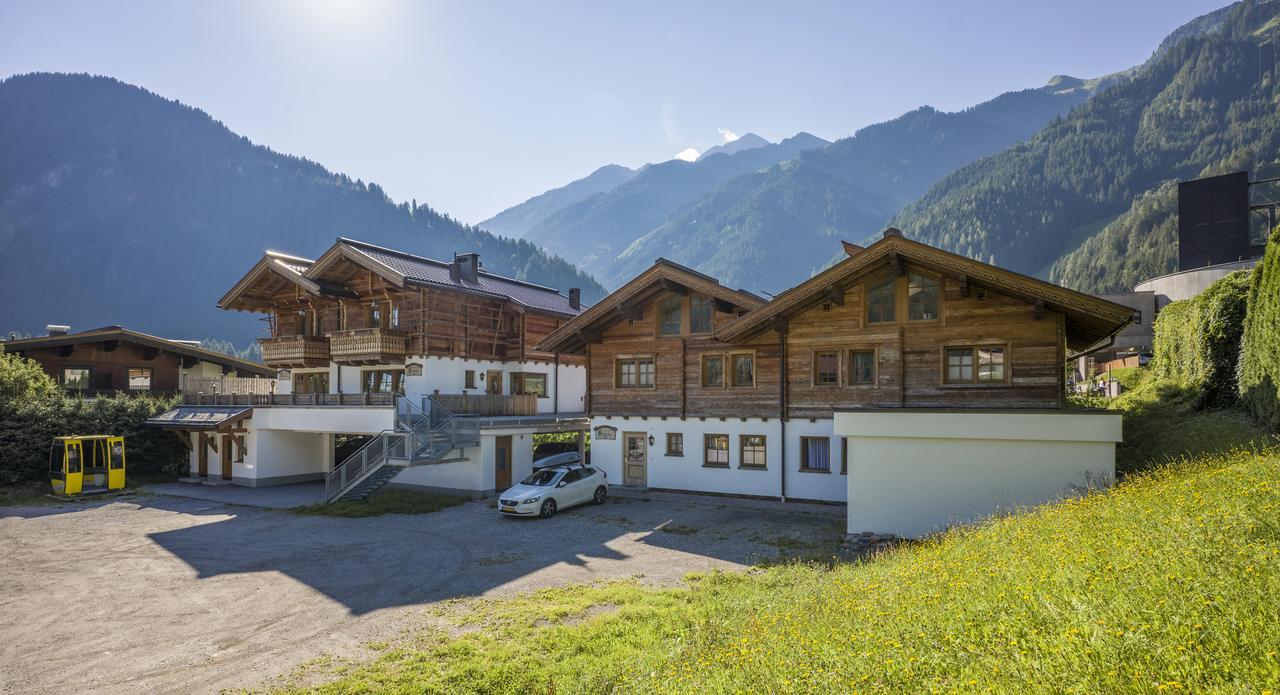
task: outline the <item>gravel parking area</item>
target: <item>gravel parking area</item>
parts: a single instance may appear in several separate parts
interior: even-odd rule
[[[210,692],[258,685],[322,654],[341,657],[362,655],[366,643],[398,637],[434,602],[452,598],[508,595],[549,586],[639,575],[647,582],[676,584],[687,572],[739,568],[790,552],[834,549],[843,529],[843,508],[799,504],[785,505],[682,495],[612,498],[608,504],[568,509],[550,520],[500,518],[487,502],[473,502],[432,514],[351,519],[308,516],[206,500],[157,495],[140,495],[108,501],[37,508],[0,508],[0,691],[13,693],[96,692]]]

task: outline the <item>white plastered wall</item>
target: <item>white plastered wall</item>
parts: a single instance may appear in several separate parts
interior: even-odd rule
[[[257,486],[298,482],[310,479],[318,479],[333,468],[333,438],[332,434],[275,430],[260,430],[251,419],[245,422],[247,432],[243,434],[245,450],[241,461],[232,460],[232,481],[238,485]],[[221,480],[221,453],[224,442],[220,433],[209,431],[208,436],[217,440],[218,452],[208,447],[208,480]],[[191,477],[199,474],[199,433],[191,432],[193,448],[189,455],[189,470]]]
[[[979,413],[902,411],[886,413],[836,413],[835,432],[849,438],[848,530],[891,533],[906,537],[918,537],[960,523],[970,522],[1001,512],[1055,500],[1090,488],[1108,485],[1114,478],[1115,443],[1121,441],[1121,419],[1119,414],[1069,413]]]

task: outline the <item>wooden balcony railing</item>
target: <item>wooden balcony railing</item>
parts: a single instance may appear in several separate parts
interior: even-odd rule
[[[373,328],[336,331],[329,335],[329,350],[332,361],[336,363],[352,365],[383,364],[402,362],[407,354],[407,334],[394,330]]]
[[[315,367],[328,366],[330,358],[330,347],[328,338],[298,335],[259,339],[264,364],[270,367],[283,368]]]
[[[270,395],[275,394],[276,380],[268,378],[216,377],[200,377],[187,375],[183,378],[182,391],[187,393],[251,395]]]
[[[395,394],[385,393],[302,394],[217,394],[183,393],[183,403],[187,405],[238,405],[260,407],[334,406],[355,407],[389,407],[395,404]]]
[[[532,394],[518,395],[456,394],[433,394],[433,398],[451,412],[458,414],[489,416],[531,416],[537,414],[537,396]]]

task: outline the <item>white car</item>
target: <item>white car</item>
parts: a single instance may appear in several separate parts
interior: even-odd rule
[[[589,502],[599,505],[606,501],[608,483],[604,472],[588,466],[574,465],[548,467],[537,470],[518,484],[500,494],[498,508],[502,515],[552,517],[558,510]]]

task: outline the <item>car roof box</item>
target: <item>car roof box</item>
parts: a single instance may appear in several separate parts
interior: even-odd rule
[[[576,451],[554,454],[533,462],[533,467],[535,470],[560,465],[565,465],[578,464],[582,462],[580,454]]]

